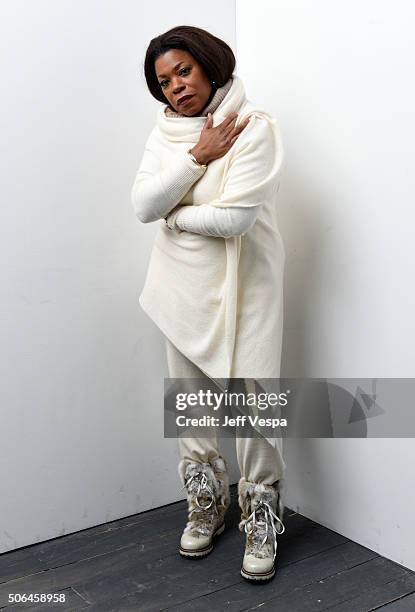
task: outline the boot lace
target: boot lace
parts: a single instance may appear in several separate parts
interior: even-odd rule
[[[285,527],[282,521],[274,512],[270,505],[263,500],[259,500],[258,504],[255,509],[248,518],[244,526],[245,532],[249,535],[253,534],[253,532],[259,528],[259,532],[265,529],[265,535],[262,541],[259,545],[261,549],[265,544],[270,534],[273,536],[273,551],[274,549],[273,559],[275,560],[277,549],[277,534],[281,535],[285,531]],[[276,522],[281,525],[280,530],[277,529]],[[263,516],[263,520],[258,520],[261,515]],[[251,524],[250,528],[247,526]]]
[[[193,512],[204,512],[212,508],[217,515],[216,501],[214,493],[209,485],[208,479],[205,473],[200,472],[191,476],[185,483],[182,489],[186,488],[190,491],[189,487],[190,483],[194,480],[197,485],[197,490],[194,496],[194,499],[197,507],[192,509],[189,514],[189,519]],[[210,502],[206,505],[201,505],[199,501],[199,496],[210,497]]]

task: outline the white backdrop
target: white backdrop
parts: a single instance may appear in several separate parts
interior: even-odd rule
[[[234,2],[211,1],[209,7],[186,0],[174,5],[166,2],[145,5],[135,0],[90,0],[86,3],[72,0],[3,0],[0,5],[1,139],[2,218],[1,223],[1,416],[0,479],[2,492],[0,508],[0,552],[52,538],[183,498],[176,469],[177,460],[176,440],[164,440],[162,422],[163,378],[168,375],[163,338],[138,304],[156,225],[143,225],[135,218],[129,196],[147,136],[154,122],[158,104],[148,93],[142,71],[145,50],[151,38],[174,26],[184,24],[201,26],[234,44]]]
[[[281,231],[286,249],[284,347],[281,376],[293,377],[413,377],[415,373],[415,292],[413,228],[415,224],[413,154],[415,135],[415,88],[413,74],[415,7],[408,1],[353,0],[345,4],[325,0],[257,1],[255,11],[258,27],[252,27],[252,2],[238,0],[236,7],[238,66],[248,93],[278,118],[284,135],[286,158],[285,173],[279,193]],[[285,440],[288,483],[287,504],[301,513],[406,566],[415,569],[415,533],[413,528],[415,443],[413,439],[325,440]]]
[[[166,1],[144,8],[136,0],[75,2],[71,0],[3,0],[0,9],[2,222],[1,227],[1,417],[0,474],[3,494],[0,509],[0,552],[68,533],[180,499],[176,441],[163,439],[162,419],[163,377],[167,375],[163,338],[138,305],[156,225],[140,225],[130,205],[130,190],[158,104],[147,93],[140,65],[150,38],[180,23],[203,26],[228,41],[238,53],[237,73],[244,79],[248,96],[275,114],[283,132],[286,155],[285,173],[279,193],[281,229],[287,254],[283,370],[285,376],[412,377],[414,372],[414,243],[412,239],[414,176],[409,173],[414,132],[412,70],[414,10],[409,2],[356,1],[344,6],[322,1],[256,2],[256,27],[252,27],[252,2],[237,0],[235,40],[235,2],[200,4],[182,0],[172,8]],[[414,445],[412,440],[285,441],[289,481],[287,505],[415,570],[412,523]],[[232,457],[232,481],[237,477]]]

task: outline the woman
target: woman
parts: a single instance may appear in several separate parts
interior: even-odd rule
[[[241,79],[234,74],[235,58],[228,44],[204,30],[189,26],[178,26],[151,40],[146,53],[144,71],[150,93],[163,104],[158,111],[156,124],[149,135],[131,195],[136,217],[144,223],[162,220],[155,239],[144,288],[139,299],[141,306],[165,335],[169,373],[172,378],[209,378],[217,382],[234,378],[279,378],[283,307],[282,286],[285,254],[276,219],[275,200],[283,157],[281,138],[275,119],[247,100]],[[239,529],[247,534],[241,573],[248,580],[266,580],[274,575],[277,543],[276,534],[283,532],[283,488],[285,467],[280,437],[272,441],[258,437],[237,438],[236,447],[241,476],[238,485],[238,499],[241,510]],[[187,493],[189,509],[188,521],[180,540],[180,554],[189,557],[200,557],[212,551],[213,539],[224,530],[224,516],[229,505],[229,484],[225,461],[219,452],[216,437],[213,433],[211,438],[179,438],[179,474]]]

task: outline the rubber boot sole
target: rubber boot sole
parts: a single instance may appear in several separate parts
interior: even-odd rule
[[[211,543],[207,546],[203,548],[199,549],[185,549],[180,546],[179,551],[181,555],[186,557],[193,558],[198,558],[203,557],[209,554],[213,549],[214,545],[213,540],[224,531],[225,527],[225,523],[221,523],[223,524],[213,533]]]
[[[267,572],[263,573],[254,573],[246,571],[242,566],[241,571],[241,575],[246,579],[250,581],[265,581],[270,579],[274,577],[275,573],[275,565],[272,569]]]

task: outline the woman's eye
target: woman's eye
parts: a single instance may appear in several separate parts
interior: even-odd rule
[[[190,67],[185,68],[181,69],[179,71],[180,74],[188,74],[186,73],[190,72]],[[166,85],[166,81],[164,80],[160,82],[159,84],[163,89]]]

